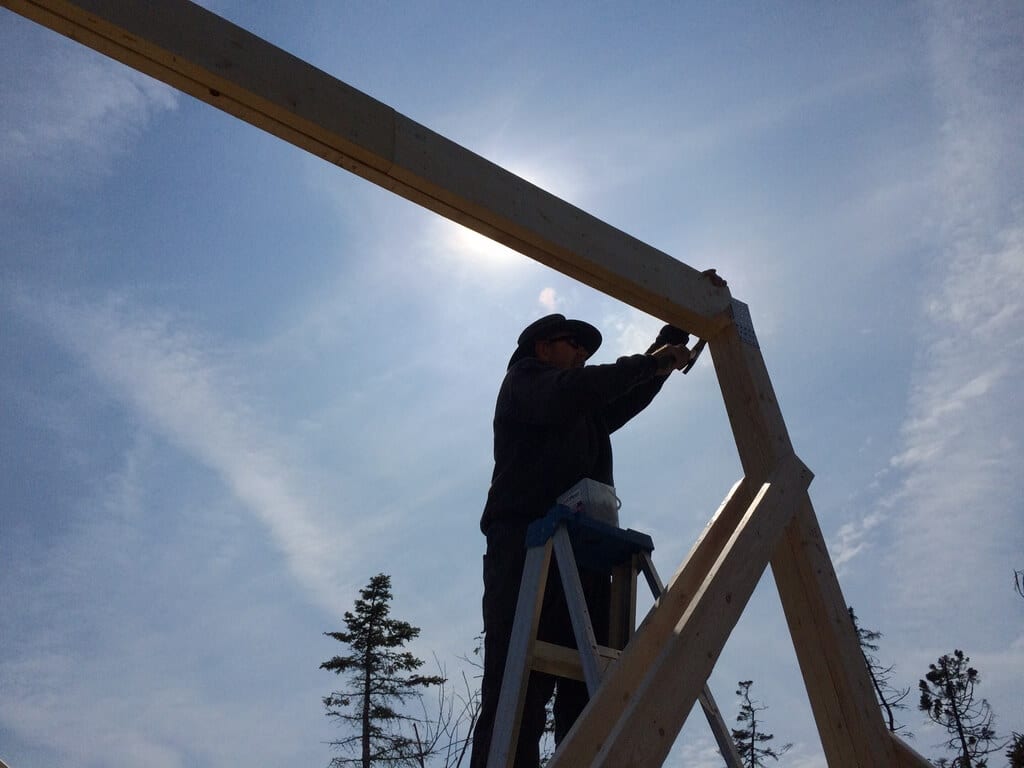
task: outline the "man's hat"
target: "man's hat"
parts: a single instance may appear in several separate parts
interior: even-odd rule
[[[552,314],[541,318],[532,323],[523,330],[518,339],[518,345],[508,364],[508,369],[521,359],[534,356],[534,346],[537,341],[549,339],[559,335],[571,335],[588,351],[588,356],[594,354],[601,345],[602,335],[597,328],[581,320],[567,319],[563,314]]]

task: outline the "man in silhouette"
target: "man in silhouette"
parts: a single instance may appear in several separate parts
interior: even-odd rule
[[[649,404],[672,372],[684,368],[691,359],[687,332],[666,325],[647,353],[622,357],[609,365],[584,365],[603,341],[599,330],[588,323],[553,313],[530,324],[520,335],[498,395],[494,419],[494,471],[480,526],[488,541],[484,562],[484,674],[481,689],[481,707],[474,735],[471,768],[485,768],[525,559],[525,532],[530,523],[545,515],[563,492],[585,477],[614,486],[610,435]],[[539,763],[539,741],[545,727],[545,705],[554,692],[555,743],[562,739],[587,703],[588,695],[583,683],[533,671],[528,684],[515,761],[516,768],[536,768]],[[557,569],[552,566],[545,594],[538,635],[542,640],[576,647]],[[610,596],[608,575],[582,571],[581,577],[597,640],[606,645]]]

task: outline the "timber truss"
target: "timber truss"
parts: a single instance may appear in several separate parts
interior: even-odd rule
[[[770,562],[828,764],[834,768],[930,765],[885,728],[858,641],[807,492],[812,474],[795,455],[745,305],[693,269],[506,171],[305,62],[187,0],[0,0],[5,7],[136,69],[664,321],[686,328],[708,342],[744,473],[717,510],[668,587],[549,764],[554,768],[651,768],[662,765],[765,568]]]

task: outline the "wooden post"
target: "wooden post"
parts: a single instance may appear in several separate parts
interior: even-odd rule
[[[846,604],[839,587],[809,498],[791,522],[772,562],[772,569],[826,756],[831,767],[894,766],[895,755]]]
[[[887,768],[893,765],[894,751],[880,711],[845,603],[820,533],[809,497],[804,497],[771,563],[823,747],[830,766]],[[782,453],[792,448],[745,305],[737,308],[737,323],[709,344],[742,464],[749,477],[762,479]]]

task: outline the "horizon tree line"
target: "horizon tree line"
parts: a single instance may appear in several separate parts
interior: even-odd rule
[[[328,744],[339,753],[330,760],[329,768],[461,768],[467,757],[479,705],[478,691],[463,671],[460,690],[454,693],[442,665],[435,659],[437,674],[423,674],[424,663],[405,647],[419,636],[420,628],[390,616],[391,577],[382,573],[373,576],[343,618],[346,630],[323,633],[347,646],[347,652],[324,661],[319,667],[344,677],[344,685],[321,699],[327,715],[346,728],[346,734]],[[945,748],[954,755],[931,760],[938,768],[989,768],[989,756],[1005,748],[1008,768],[1024,768],[1024,735],[1016,732],[1002,742],[996,737],[994,713],[988,701],[976,693],[982,677],[961,649],[940,656],[918,683],[918,710],[946,733]],[[765,768],[768,760],[776,761],[793,747],[792,742],[775,747],[773,734],[766,731],[761,713],[769,707],[751,696],[752,679],[737,682],[738,712],[732,734],[745,768]],[[911,688],[893,686],[894,666],[881,663],[877,656],[882,633],[861,627],[853,607],[848,609],[888,731],[913,739],[906,725],[898,721],[897,713],[906,709]],[[1015,571],[1015,588],[1024,596],[1024,571]],[[429,704],[425,697],[432,692],[435,698]],[[463,660],[479,667],[479,663],[461,656]]]

